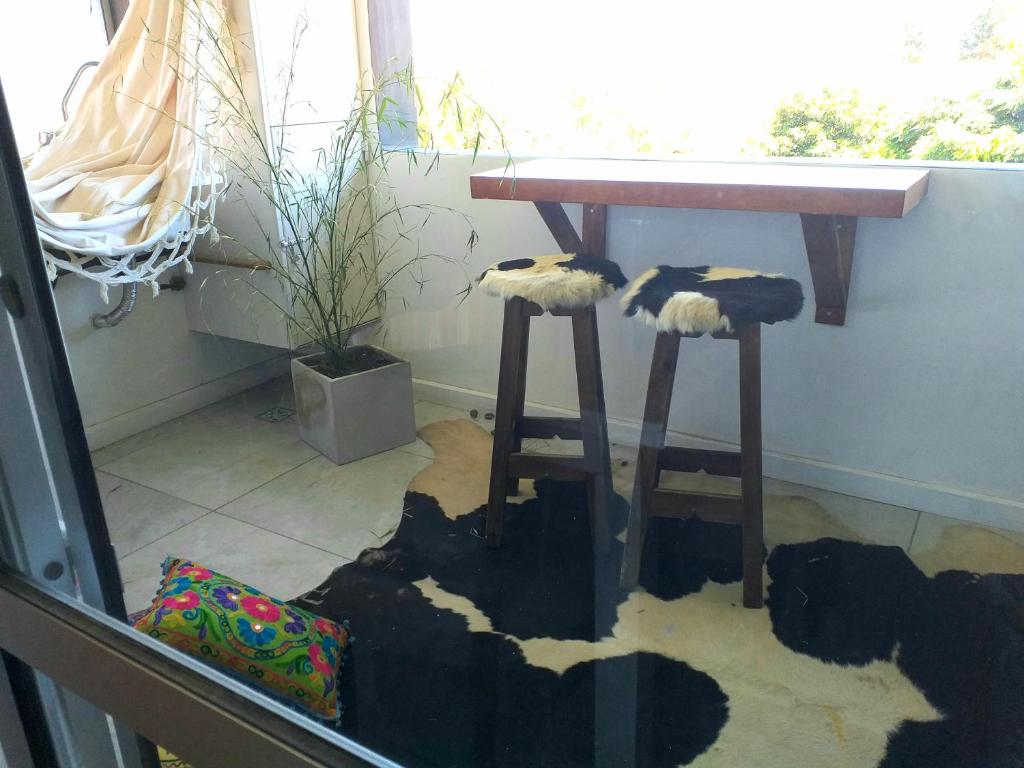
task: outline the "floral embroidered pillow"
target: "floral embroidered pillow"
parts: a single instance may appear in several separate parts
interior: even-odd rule
[[[264,594],[258,590],[187,560],[168,558],[163,565],[164,574],[160,588],[151,606],[134,624],[136,628],[165,643],[194,656],[320,717],[333,719],[338,717],[337,686],[343,655],[349,642],[349,633],[346,627]]]

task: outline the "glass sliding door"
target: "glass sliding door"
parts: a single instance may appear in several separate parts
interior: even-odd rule
[[[978,0],[904,34],[888,20],[867,50],[871,73],[826,38],[764,24],[707,24],[726,4],[645,14],[643,4],[415,2],[411,0],[134,0],[106,56],[95,0],[21,1],[26,14],[0,17],[0,350],[0,743],[7,768],[308,768],[397,764],[405,768],[726,768],[749,765],[794,768],[1024,768],[1024,397],[1019,325],[1024,164],[994,163],[1024,146],[1024,5],[1005,18]],[[791,34],[801,42],[731,88],[714,52],[733,50],[737,73]],[[85,58],[104,60],[52,136],[67,75]],[[943,101],[925,115],[904,98],[879,111],[876,84]],[[193,79],[167,46],[220,62]],[[209,10],[215,24],[184,23],[185,9]],[[196,35],[162,35],[180,22]]]
[[[55,310],[3,96],[0,89],[0,383],[0,650],[0,735],[7,764],[13,768],[156,768],[158,750],[141,733],[167,746],[196,766],[266,766],[387,765],[384,761],[304,717],[128,627],[121,582],[103,512]]]
[[[117,572],[87,452],[75,430],[80,420],[63,349],[50,343],[59,333],[53,308],[45,303],[48,287],[41,263],[26,257],[37,244],[33,221],[19,216],[18,193],[25,193],[18,171],[9,126],[4,124],[5,159],[0,186],[0,226],[5,244],[0,260],[5,311],[0,334],[0,357],[4,362],[4,397],[0,399],[0,479],[3,489],[3,554],[8,566],[123,621],[125,614]],[[18,675],[22,688],[34,688],[51,736],[52,757],[60,766],[86,765],[155,766],[154,751],[69,691],[63,691],[42,675]]]

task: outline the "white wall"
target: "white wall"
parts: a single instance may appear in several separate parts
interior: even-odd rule
[[[96,329],[90,324],[93,313],[110,311],[120,296],[120,288],[111,287],[111,305],[102,304],[97,285],[70,275],[60,278],[54,292],[90,444],[96,448],[182,414],[287,371],[287,353],[279,349],[190,331],[184,294],[165,291],[155,300],[147,288],[140,288],[137,308],[116,328]],[[76,67],[86,58],[101,58],[106,43],[100,13],[77,2],[61,1],[63,23],[29,24],[29,20],[52,22],[54,8],[28,3],[24,23],[3,28],[11,31],[42,28],[77,41],[73,47],[60,43],[41,69],[21,70],[16,66],[32,59],[40,44],[32,35],[0,35],[0,55],[0,73],[24,153],[33,150],[37,130],[56,127],[62,93]],[[299,74],[292,96],[307,112],[291,114],[293,122],[334,119],[349,99],[356,72],[351,12],[340,3],[317,0],[288,4],[251,0],[263,27],[261,51],[273,68],[269,98],[273,108],[278,97],[282,62],[288,59],[297,14],[306,13],[311,23],[302,50],[309,52],[335,47],[336,61],[345,60],[347,68],[324,66],[309,53],[299,59]],[[220,317],[210,306],[224,297],[215,294],[204,309],[199,287],[208,270],[188,277],[196,328],[204,329]],[[252,304],[251,291],[234,289],[234,297],[241,295],[228,320],[240,326]],[[233,0],[232,7],[244,26],[249,25],[250,0]],[[243,46],[254,46],[252,33],[247,29],[239,36]],[[340,81],[345,87],[329,89],[335,101],[324,103],[331,81]],[[209,252],[206,242],[199,242],[196,253]],[[320,111],[311,114],[309,103],[315,101]],[[226,222],[233,213],[228,206]]]
[[[96,284],[69,274],[59,279],[54,293],[80,405],[90,444],[94,449],[190,411],[287,371],[287,355],[276,349],[189,331],[183,294],[165,290],[155,299],[148,288],[140,287],[137,307],[118,327],[98,329],[90,324],[93,313],[110,311],[120,297],[120,288],[111,287],[111,305],[103,304]]]
[[[765,467],[768,475],[948,515],[1024,528],[1024,474],[1021,469],[1024,427],[1024,174],[1013,170],[934,169],[927,199],[904,220],[860,219],[846,327],[830,327],[813,323],[813,293],[797,215],[613,207],[609,212],[608,254],[631,277],[658,263],[754,266],[799,278],[809,299],[805,313],[794,322],[766,328],[763,335]],[[441,272],[421,298],[410,294],[411,311],[390,319],[388,345],[410,359],[421,390],[453,401],[496,392],[501,303],[477,292],[458,308],[451,299],[463,277]],[[427,179],[403,179],[406,195],[458,207],[473,216],[482,239],[469,271],[477,274],[492,261],[558,250],[530,203],[470,200],[468,190],[469,158],[448,156]],[[732,344],[705,339],[683,342],[670,428],[690,436],[734,443],[738,438],[736,347]],[[641,417],[654,333],[636,321],[623,318],[614,299],[599,309],[604,375],[613,435],[635,440],[635,424]],[[532,330],[528,399],[545,407],[576,408],[575,387],[567,322],[544,317]],[[457,252],[465,233],[451,226],[426,237],[422,250],[446,247]],[[480,159],[478,171],[501,164]],[[579,222],[580,206],[569,206],[570,215]]]

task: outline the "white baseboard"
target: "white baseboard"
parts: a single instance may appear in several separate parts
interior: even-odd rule
[[[271,379],[289,373],[289,354],[285,353],[273,358],[242,369],[222,377],[87,427],[85,431],[89,448],[93,451],[155,426],[179,417]]]
[[[981,494],[954,488],[818,461],[814,459],[769,451],[764,451],[764,475],[776,479],[969,522],[1024,532],[1024,502]],[[414,379],[415,398],[465,410],[477,409],[483,412],[495,410],[495,395],[419,379]],[[640,423],[609,418],[609,437],[613,442],[629,445],[639,445]],[[671,444],[700,448],[724,450],[738,450],[738,445],[670,430]],[[546,405],[527,402],[527,412],[532,415],[561,416],[576,414],[571,411]]]

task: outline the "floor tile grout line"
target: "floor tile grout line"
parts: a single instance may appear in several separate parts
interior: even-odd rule
[[[260,489],[322,456],[318,453],[296,465],[288,468],[257,486],[247,490],[239,495],[213,507],[183,498],[167,491],[156,488],[134,479],[118,474],[113,471],[99,467],[94,467],[94,471],[99,471],[123,481],[129,482],[151,491],[168,497],[180,502],[201,508],[209,512],[220,512],[223,508]],[[417,458],[429,461],[434,457],[426,457],[411,450],[407,450],[403,447],[392,449]]]
[[[91,460],[95,454],[122,442],[134,439],[147,432],[155,432],[168,425],[178,423],[195,415],[200,411],[219,406],[230,409],[237,415],[247,418],[257,418],[246,410],[242,410],[229,403],[235,396],[231,396],[160,423],[110,444],[94,450],[90,450]],[[153,434],[151,438],[132,448],[128,453],[106,461],[102,464],[97,464],[93,461],[94,470],[103,469],[111,464],[121,461],[173,435],[174,434]],[[286,420],[277,423],[289,423],[297,426],[297,422]],[[272,424],[276,422],[262,422]]]
[[[147,543],[117,556],[118,562],[146,548],[155,544],[188,526],[205,518],[212,514],[218,515],[314,549],[353,563],[354,558],[320,547],[290,536],[236,517],[223,511],[225,507],[256,491],[322,456],[317,454],[281,472],[264,482],[213,508],[176,495],[124,476],[105,468],[160,440],[162,436],[154,435],[152,439],[126,454],[99,465],[93,463],[94,473],[100,471],[119,480],[124,481],[190,506],[203,510],[202,514],[178,526]],[[429,458],[401,446],[396,449],[403,454],[430,461]],[[219,405],[224,401],[219,401],[210,405]]]
[[[153,436],[152,439],[146,441],[128,452],[113,459],[106,460],[103,464],[97,464],[94,459],[94,453],[104,450],[111,446],[105,446],[89,453],[92,461],[94,470],[100,470],[109,465],[128,457],[160,440],[160,436]],[[142,433],[136,434],[123,439],[128,440]]]
[[[349,562],[353,562],[358,558],[353,558],[343,554],[317,546],[308,542],[280,532],[270,528],[252,522],[224,511],[224,508],[235,502],[242,498],[241,496],[211,511],[222,516],[251,526],[275,535],[291,540],[295,542],[318,550],[334,556],[340,557]],[[423,456],[416,454],[401,451],[401,449],[392,449],[401,452],[407,455],[427,461]],[[242,495],[244,496],[259,490],[259,487]],[[369,529],[364,529],[376,536],[377,534]],[[293,469],[297,469],[309,462],[304,462],[304,464]],[[386,452],[374,456],[383,456]],[[403,508],[400,512],[404,511],[404,504]],[[366,457],[370,459],[375,457]],[[318,456],[313,458],[320,458]],[[295,470],[288,470],[290,472]],[[287,472],[283,474],[289,474]],[[404,491],[403,498],[404,500]]]
[[[393,449],[404,454],[413,456],[424,459],[432,462],[435,458],[435,456],[428,457],[404,446],[400,446],[399,448]]]
[[[118,478],[170,497],[182,502],[197,506],[212,512],[216,512],[224,506],[228,505],[278,479],[284,475],[320,457],[319,453],[295,465],[284,470],[270,479],[214,507],[203,504],[183,498],[167,491],[161,490],[116,473],[108,469],[96,468],[95,469]]]
[[[305,461],[280,473],[273,478],[235,497],[212,509],[211,511],[220,512],[227,506],[238,501],[246,496],[263,488],[273,482],[280,479],[286,475],[303,467],[307,464],[319,458],[328,458],[322,454],[318,453]],[[389,451],[385,451],[364,458],[358,461],[368,460],[384,456]],[[425,460],[425,458],[416,454],[408,454],[414,455]],[[401,451],[400,447],[392,450]],[[338,467],[347,465],[334,465]]]
[[[105,470],[94,470],[103,472],[122,481],[131,483],[147,490],[167,497],[181,503],[203,510],[202,514],[176,527],[144,545],[117,556],[118,561],[148,546],[194,522],[202,519],[216,511],[207,507],[127,478],[121,476]],[[101,491],[101,504],[103,508],[105,520],[107,515],[104,495]]]
[[[329,550],[294,537],[234,516],[221,511],[216,511],[212,513],[252,527],[302,545],[342,559],[346,562],[353,562],[357,559]]]
[[[356,561],[355,559],[308,543],[295,538],[216,510],[210,510],[205,514],[161,536],[155,540],[124,555],[117,556],[119,562],[147,547],[157,544],[162,540],[188,526],[212,515],[216,515],[267,533],[277,536],[341,559],[347,563]]]
[[[913,529],[911,534],[910,541],[906,550],[908,554],[911,552],[921,519],[924,512],[919,510],[918,509]]]
[[[117,558],[119,562],[136,553],[183,529],[184,528],[205,518],[216,513],[212,510],[207,510],[204,514],[177,527],[142,546],[134,549],[124,554],[118,554]]]
[[[108,470],[96,468],[97,472],[102,472],[123,481],[131,483],[145,489],[168,497],[185,504],[203,509],[206,513],[216,511],[216,508],[212,508],[153,487],[135,480],[118,475]],[[103,500],[103,494],[101,490],[101,503]]]
[[[219,512],[225,507],[239,500],[244,497],[261,489],[273,482],[317,459],[323,456],[317,452],[315,455],[279,473],[272,478],[220,504],[211,510],[215,512]]]
[[[165,434],[159,434],[159,430],[166,429],[171,425],[177,425],[192,417],[200,411],[205,409],[223,404],[229,397],[172,418],[95,450],[90,450],[90,457],[99,452],[125,441],[136,439],[141,435],[151,432],[150,438],[142,442],[123,455],[111,459],[100,465],[93,462],[94,470],[103,469],[111,464],[121,461],[165,439],[176,435],[168,430]]]

